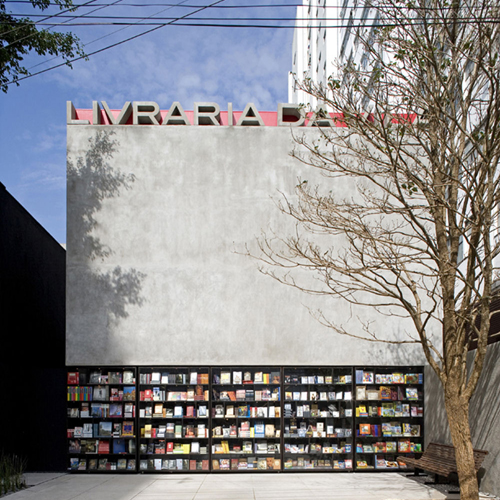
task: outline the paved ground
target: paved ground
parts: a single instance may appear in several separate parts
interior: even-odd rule
[[[459,495],[446,495],[444,485],[438,489],[425,485],[422,477],[417,480],[395,473],[358,473],[340,474],[330,473],[232,474],[119,475],[30,473],[25,475],[29,488],[7,496],[6,500],[267,500],[451,500],[459,499]],[[481,498],[489,500],[495,498],[483,494]]]

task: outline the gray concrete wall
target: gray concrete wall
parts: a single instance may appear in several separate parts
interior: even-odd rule
[[[476,449],[488,450],[489,454],[483,464],[483,468],[480,472],[481,484],[481,490],[500,497],[500,390],[500,342],[489,346],[482,374],[475,393],[471,401],[469,419],[471,427],[473,444]],[[444,408],[444,399],[439,381],[431,368],[427,366],[425,374],[426,386],[425,443],[438,442],[452,444]],[[474,351],[469,354],[470,361],[473,361]]]
[[[361,331],[354,314],[345,304],[324,298],[307,296],[258,273],[258,262],[241,254],[247,245],[255,251],[255,237],[271,228],[282,235],[294,231],[294,223],[279,212],[272,197],[279,198],[278,190],[292,194],[298,177],[314,182],[326,182],[322,176],[288,156],[294,145],[290,129],[273,127],[91,126],[68,126],[67,339],[67,364],[237,364],[302,365],[317,364],[422,364],[424,359],[418,347],[375,344],[337,335],[317,322],[307,308],[321,309],[332,317]],[[400,320],[384,317],[379,320],[380,331],[390,337],[399,338],[404,327]],[[353,191],[352,182],[329,181],[329,188],[346,195]],[[363,319],[374,318],[372,309],[358,312]],[[296,129],[295,133],[315,135],[315,130]]]

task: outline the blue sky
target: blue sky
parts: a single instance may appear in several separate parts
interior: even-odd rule
[[[292,29],[219,28],[166,26],[151,33],[93,56],[89,60],[75,62],[72,69],[62,67],[25,80],[17,87],[12,85],[7,94],[0,94],[0,145],[2,156],[0,167],[0,180],[11,194],[62,244],[66,240],[66,101],[71,99],[77,108],[91,108],[93,100],[104,100],[113,108],[121,108],[125,101],[154,101],[167,110],[173,101],[180,101],[184,109],[192,109],[194,101],[216,101],[224,111],[229,101],[235,110],[243,109],[247,102],[254,102],[259,110],[276,110],[277,102],[287,102],[287,80],[292,61]],[[295,17],[295,2],[288,0],[226,0],[220,6],[267,4],[276,7],[257,9],[208,9],[195,17]],[[168,0],[122,0],[115,6],[102,9],[92,15],[119,16],[156,16],[173,17],[183,15],[195,9],[182,7],[167,9]],[[83,42],[88,53],[152,28],[133,26],[93,43],[88,43],[121,27],[115,25],[71,28]],[[7,1],[7,9],[16,13],[41,13],[23,5]],[[40,57],[30,55],[24,59],[28,68],[43,61]],[[32,73],[59,63],[59,59],[32,69]],[[208,5],[208,0],[189,0],[186,5]],[[163,4],[137,8],[120,3]],[[113,1],[93,0],[98,6]],[[76,15],[93,9],[77,10]],[[279,8],[277,4],[290,4]]]

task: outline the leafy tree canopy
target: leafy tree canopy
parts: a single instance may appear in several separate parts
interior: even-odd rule
[[[71,33],[65,33],[53,32],[48,29],[38,30],[34,22],[27,17],[19,18],[6,11],[5,0],[0,0],[0,89],[6,93],[10,84],[14,83],[18,84],[18,78],[31,74],[23,64],[24,56],[33,51],[42,56],[46,55],[61,56],[71,66],[69,61],[77,55],[84,55],[78,38]],[[31,0],[33,7],[43,10],[47,9],[52,2],[48,0]],[[72,0],[55,0],[61,9],[72,9]]]

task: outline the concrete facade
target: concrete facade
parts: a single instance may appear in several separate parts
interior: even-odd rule
[[[279,211],[276,205],[281,193],[293,193],[298,178],[314,183],[330,182],[332,191],[346,195],[355,192],[351,180],[332,182],[288,155],[296,145],[292,136],[307,134],[310,140],[316,139],[316,129],[279,127],[69,125],[68,130],[67,361],[69,365],[312,365],[413,365],[425,363],[420,347],[374,344],[340,336],[320,325],[308,311],[319,309],[345,324],[353,324],[355,315],[344,303],[306,295],[280,284],[259,272],[259,262],[244,255],[247,247],[256,254],[256,238],[263,233],[290,234],[295,224]],[[498,454],[498,395],[500,343],[489,347],[488,360],[471,410],[475,447],[490,450],[482,485],[484,490],[496,494],[500,492]],[[430,368],[426,367],[426,441],[450,442],[440,387]],[[365,319],[370,315],[389,336],[400,338],[405,325],[400,319],[374,316],[371,310],[356,311]]]
[[[500,342],[489,345],[483,370],[476,391],[471,400],[469,418],[471,427],[473,444],[476,449],[488,450],[489,454],[486,458],[479,476],[481,480],[481,490],[500,496],[500,436],[498,431],[500,427],[500,400],[499,396],[500,378]],[[426,408],[425,425],[426,433],[425,438],[426,444],[430,442],[438,442],[452,444],[444,408],[444,399],[439,381],[430,367],[427,367],[425,374],[426,380]],[[471,362],[473,358],[474,351],[470,351],[469,356]]]
[[[417,347],[400,346],[392,348],[337,335],[317,322],[307,308],[320,309],[344,323],[354,322],[355,314],[344,304],[323,298],[307,296],[259,273],[259,262],[244,255],[246,247],[256,253],[256,239],[263,231],[287,234],[295,230],[294,223],[275,207],[280,192],[293,193],[298,178],[312,182],[325,182],[318,174],[288,155],[295,145],[290,127],[154,126],[103,126],[69,125],[68,130],[67,337],[66,360],[68,364],[278,365],[423,364],[423,356]],[[387,335],[398,339],[405,324],[383,317],[379,324]],[[353,184],[336,181],[331,188],[346,195],[353,190]],[[293,129],[293,134],[308,134],[312,140],[318,132],[313,129]],[[366,319],[371,312],[366,309],[358,312]]]

